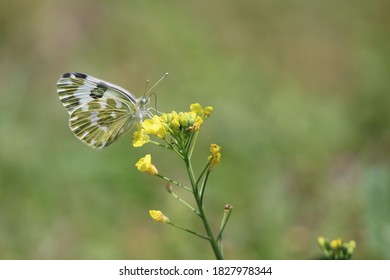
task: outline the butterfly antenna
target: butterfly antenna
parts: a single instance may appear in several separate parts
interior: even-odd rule
[[[153,89],[154,88],[165,78],[168,76],[168,73],[165,73],[152,87],[144,94],[146,95],[152,91]]]
[[[146,80],[145,88],[144,92],[144,96],[146,96],[147,90],[149,84],[149,80]]]

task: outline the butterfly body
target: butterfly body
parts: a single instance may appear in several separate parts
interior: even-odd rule
[[[82,73],[72,72],[70,73],[64,73],[57,82],[57,92],[62,103],[69,114],[69,127],[76,137],[89,146],[96,149],[101,149],[109,145],[115,141],[123,134],[129,130],[136,124],[142,121],[149,113],[145,106],[149,103],[149,98],[144,96],[140,98],[136,98],[128,91],[118,86]]]

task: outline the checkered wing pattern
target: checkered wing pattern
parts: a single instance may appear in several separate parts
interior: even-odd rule
[[[110,83],[85,74],[73,72],[74,73],[66,73],[61,76],[57,84],[57,90],[60,100],[70,115],[69,122],[69,127],[76,137],[89,146],[96,149],[101,149],[111,144],[143,118],[145,111],[140,101],[142,99],[136,99],[131,93],[120,87]]]

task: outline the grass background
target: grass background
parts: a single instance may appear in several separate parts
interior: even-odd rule
[[[224,204],[229,202],[235,207],[225,235],[225,254],[228,259],[312,259],[321,255],[315,239],[320,235],[331,238],[355,239],[358,245],[354,259],[390,259],[390,233],[390,109],[389,75],[390,69],[389,2],[384,0],[364,1],[265,1],[112,1],[70,0],[1,1],[0,6],[0,259],[213,259],[208,243],[173,228],[153,222],[148,215],[148,209],[160,209],[176,223],[201,230],[198,220],[164,191],[161,180],[137,172],[133,164],[144,154],[151,153],[160,172],[185,182],[184,168],[173,155],[150,146],[137,149],[131,148],[130,133],[104,151],[94,151],[77,140],[68,129],[67,114],[56,95],[56,81],[63,72],[73,71],[84,72],[120,85],[141,96],[147,79],[155,81],[168,71],[170,75],[157,89],[159,111],[184,111],[194,102],[214,106],[215,112],[202,129],[198,142],[195,166],[200,170],[207,155],[210,142],[223,146],[221,165],[212,174],[206,195],[207,207],[214,225],[218,226]]]

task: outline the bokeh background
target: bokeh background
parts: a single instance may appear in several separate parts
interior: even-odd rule
[[[389,0],[360,1],[271,1],[169,1],[87,1],[65,0],[10,1],[0,0],[0,259],[213,259],[213,254],[207,243],[175,228],[154,222],[148,215],[148,209],[160,209],[176,223],[197,230],[202,228],[195,216],[166,193],[160,180],[137,171],[133,164],[147,153],[151,153],[160,172],[186,183],[185,171],[181,162],[168,152],[149,146],[136,149],[131,146],[131,133],[123,137],[116,143],[103,151],[92,150],[74,137],[68,127],[68,116],[56,93],[56,82],[63,72],[74,71],[83,72],[123,86],[139,97],[143,94],[146,80],[156,81],[167,71],[171,75],[156,88],[159,111],[185,111],[194,102],[213,106],[215,111],[200,132],[195,158],[195,168],[199,171],[207,158],[209,143],[219,143],[223,149],[221,165],[213,172],[205,197],[212,224],[218,227],[225,203],[232,203],[234,209],[224,237],[225,256],[229,259],[313,259],[321,256],[316,240],[318,236],[356,241],[358,246],[354,259],[390,259],[390,79]]]

